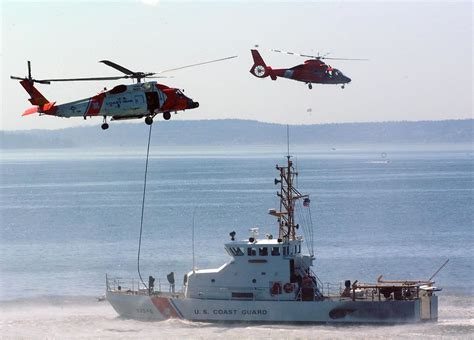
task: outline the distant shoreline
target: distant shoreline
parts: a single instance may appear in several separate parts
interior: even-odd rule
[[[402,145],[415,144],[427,145],[438,144],[474,144],[474,119],[429,121],[406,122],[338,123],[310,125],[290,125],[290,138],[293,145],[319,145],[398,144]],[[281,145],[286,143],[286,125],[246,120],[224,120],[168,121],[157,120],[153,127],[152,145],[169,146],[262,146]],[[124,147],[143,147],[149,127],[142,123],[117,123],[112,125],[108,131],[102,131],[99,126],[76,127],[57,130],[0,131],[0,148],[5,150],[12,149],[56,149]]]

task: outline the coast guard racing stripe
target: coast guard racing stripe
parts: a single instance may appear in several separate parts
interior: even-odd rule
[[[163,297],[153,297],[151,299],[153,303],[160,313],[166,318],[182,318],[181,314],[174,304],[167,298]]]
[[[90,99],[88,107],[86,111],[85,116],[96,116],[98,115],[100,111],[105,97],[105,93],[99,93],[99,94],[95,96]]]

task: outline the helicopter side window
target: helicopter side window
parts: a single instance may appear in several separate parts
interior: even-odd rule
[[[119,85],[117,86],[116,86],[112,89],[111,89],[109,93],[112,94],[117,94],[125,92],[127,90],[127,86],[125,85]]]

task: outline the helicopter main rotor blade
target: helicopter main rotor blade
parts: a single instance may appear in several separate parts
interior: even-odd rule
[[[274,49],[273,49],[270,51],[281,53],[292,55],[295,55],[307,58],[310,58],[319,60],[323,59],[332,60],[344,60],[363,61],[368,61],[368,59],[348,58],[341,58],[331,57],[327,57],[324,55],[318,55],[318,56],[302,54],[298,53],[280,50]]]
[[[229,56],[231,57],[227,57],[209,61],[203,62],[198,63],[184,66],[171,69],[169,69],[158,72],[159,74],[167,72],[169,72],[186,68],[195,67],[193,66],[198,66],[211,63],[222,61],[235,58],[238,56]]]
[[[116,69],[117,70],[123,73],[128,75],[132,75],[136,73],[132,71],[111,61],[107,60],[102,60],[98,62],[100,62],[106,64],[106,65]]]
[[[100,77],[80,78],[72,78],[54,79],[50,79],[34,80],[34,81],[39,83],[44,82],[57,82],[76,81],[91,81],[110,80],[116,80],[120,79],[129,78],[128,76],[117,76],[113,77]]]
[[[308,58],[313,58],[318,59],[322,58],[320,56],[316,56],[301,54],[293,52],[280,50],[276,49],[271,49],[271,51],[281,53],[292,55],[295,55]]]
[[[352,58],[343,58],[327,57],[320,57],[320,59],[337,60],[343,60],[360,61],[368,61],[369,59]]]

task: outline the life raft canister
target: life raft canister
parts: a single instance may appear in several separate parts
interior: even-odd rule
[[[289,293],[293,292],[294,287],[293,284],[289,283],[286,283],[283,288],[285,289],[283,290],[287,293]]]
[[[280,283],[281,282],[274,282],[271,288],[271,294],[274,295],[281,294],[282,292],[282,287]]]

